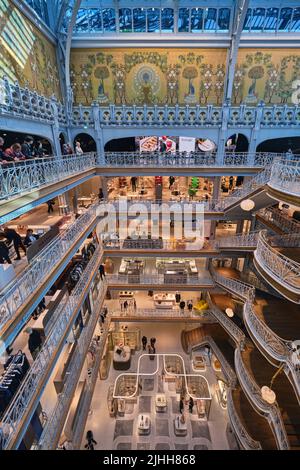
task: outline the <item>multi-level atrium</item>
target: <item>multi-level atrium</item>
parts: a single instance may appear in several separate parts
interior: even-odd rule
[[[225,0],[139,0],[0,0],[0,291],[0,449],[5,450],[95,449],[100,450],[300,450],[300,51],[300,0],[279,1]]]

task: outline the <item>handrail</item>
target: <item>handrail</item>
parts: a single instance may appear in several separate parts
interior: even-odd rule
[[[82,294],[86,289],[101,261],[101,247],[98,247],[92,257],[85,269],[82,276],[61,309],[61,303],[58,307],[62,312],[57,316],[57,320],[53,325],[51,330],[46,340],[28,372],[27,373],[24,380],[5,413],[1,421],[1,425],[10,431],[5,434],[2,445],[5,450],[13,439],[15,433],[20,427],[25,415],[29,408],[35,394],[45,377],[45,374],[53,359],[58,347],[71,325],[71,320],[79,306],[82,299]]]
[[[213,303],[211,297],[209,293],[207,293],[207,299],[209,306],[209,311],[218,321],[224,328],[233,339],[236,344],[240,346],[242,350],[244,349],[245,341],[246,340],[245,335],[241,329],[229,318]]]
[[[214,248],[207,240],[201,241],[185,241],[184,239],[180,239],[168,240],[155,238],[151,239],[142,237],[141,238],[121,239],[115,238],[110,236],[110,234],[106,234],[109,235],[102,242],[104,249],[111,250],[151,250],[152,253],[154,251],[152,250],[173,251],[177,252],[182,251],[193,251],[198,252],[202,250],[214,250]]]
[[[126,311],[118,310],[114,310],[111,316],[112,322],[114,318],[124,318],[125,321],[127,318],[140,319],[152,317],[154,321],[156,317],[161,318],[172,318],[176,320],[183,319],[181,320],[190,319],[194,319],[203,320],[206,316],[209,321],[210,317],[211,310],[204,310],[198,313],[194,311],[195,310],[190,311],[186,309],[182,312],[179,308],[173,309],[141,308],[134,308],[130,306]]]
[[[87,228],[96,218],[96,206],[92,206],[70,226],[51,241],[38,255],[34,257],[32,261],[22,272],[19,276],[15,279],[1,292],[0,303],[0,332],[15,315],[18,310],[27,302],[29,297],[33,294],[57,266],[61,261],[63,257],[68,251],[72,245],[79,241],[83,233]]]
[[[41,187],[45,187],[51,184],[59,182],[66,178],[76,174],[79,174],[90,169],[95,169],[96,165],[96,157],[95,153],[87,153],[80,156],[76,155],[65,156],[60,158],[50,157],[39,159],[28,160],[20,162],[6,163],[0,166],[0,201],[4,201],[15,196],[35,190]]]
[[[256,382],[245,366],[242,359],[241,351],[237,348],[235,351],[235,368],[240,383],[245,393],[258,410],[266,417],[270,425],[276,439],[279,450],[289,450],[289,442],[280,410],[277,404],[269,405],[262,397],[260,389]]]
[[[228,415],[233,428],[238,437],[241,444],[245,450],[262,450],[260,442],[253,439],[249,434],[243,425],[237,412],[234,405],[232,394],[232,389],[228,387],[227,392],[227,403]]]
[[[268,207],[270,208],[265,208],[258,211],[257,214],[259,216],[263,219],[275,225],[275,226],[288,233],[300,233],[300,222],[295,220],[283,213],[280,209],[273,207]]]
[[[271,171],[270,178],[268,185],[276,190],[286,192],[290,195],[300,196],[300,164],[299,160],[288,161],[280,162],[274,161]]]
[[[227,237],[223,237],[220,239],[214,240],[213,244],[214,244],[216,248],[239,247],[253,248],[256,247],[259,232],[257,231],[253,231],[255,232],[251,232],[243,234],[238,234],[231,236]]]
[[[228,277],[222,276],[211,267],[210,266],[210,271],[213,278],[215,282],[219,284],[227,290],[227,289],[231,292],[233,292],[241,297],[244,301],[254,301],[255,295],[255,288],[249,284],[239,280]]]
[[[156,285],[163,285],[161,284],[170,285],[183,285],[212,286],[212,280],[207,278],[207,279],[194,276],[182,277],[184,276],[178,276],[171,279],[166,282],[164,275],[148,275],[144,274],[135,276],[135,275],[110,274],[106,274],[106,278],[109,285],[128,285],[132,284],[149,285],[153,284]]]
[[[67,379],[64,385],[63,391],[59,394],[54,408],[44,428],[38,444],[38,450],[50,450],[56,448],[64,422],[66,418],[76,386],[80,377],[82,368],[99,316],[99,312],[106,294],[106,289],[103,289],[95,303],[94,312],[88,323],[82,331],[77,343],[77,347],[71,360],[68,369]],[[110,325],[110,318],[108,314],[99,342],[97,355],[101,358],[108,334]]]
[[[254,257],[259,264],[265,271],[270,273],[270,276],[286,288],[294,292],[300,292],[300,263],[293,260],[278,251],[270,245],[267,239],[267,231],[261,231],[258,240],[257,247],[254,253]]]

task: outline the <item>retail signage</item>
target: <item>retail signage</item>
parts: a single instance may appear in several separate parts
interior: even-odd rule
[[[195,150],[195,138],[191,137],[181,137],[180,135],[179,140],[179,151],[182,152],[194,152]]]

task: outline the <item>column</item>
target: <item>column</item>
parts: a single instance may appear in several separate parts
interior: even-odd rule
[[[259,136],[262,118],[263,118],[264,105],[264,101],[260,101],[256,108],[255,122],[254,126],[251,130],[250,141],[248,151],[248,165],[253,166],[255,166],[255,155],[257,144],[257,140]]]
[[[58,196],[59,205],[59,209],[60,215],[65,215],[69,213],[70,211],[70,206],[69,195],[68,193],[64,193],[64,194]]]
[[[220,196],[221,178],[220,176],[217,176],[213,178],[213,188],[212,199],[214,200],[218,200]]]
[[[238,220],[236,224],[236,234],[242,234],[243,232],[244,223],[244,219],[240,219],[242,220]]]
[[[78,208],[78,187],[75,187],[73,191],[73,210],[75,214],[77,214]]]
[[[214,240],[215,239],[215,235],[217,222],[214,220],[211,221],[210,234],[210,240]]]
[[[107,200],[108,198],[108,189],[107,185],[108,181],[108,178],[103,176],[100,176],[99,179],[100,180],[99,183],[100,186],[98,187],[101,187],[103,192],[104,200]]]
[[[59,137],[60,132],[59,131],[58,111],[57,106],[57,101],[54,95],[51,99],[51,103],[53,114],[54,119],[54,123],[51,126],[52,135],[53,147],[53,152],[55,157],[61,158],[62,154],[61,153],[61,149]]]
[[[105,164],[104,150],[103,137],[103,129],[101,128],[100,121],[100,108],[98,104],[96,103],[92,103],[91,108],[92,106],[92,111],[94,123],[96,145],[98,158],[98,162],[101,166]]]

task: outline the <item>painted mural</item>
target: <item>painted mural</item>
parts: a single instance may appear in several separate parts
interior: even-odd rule
[[[110,103],[121,104],[153,105],[176,104],[176,103],[189,105],[213,103],[220,104],[223,98],[226,57],[226,49],[196,49],[192,51],[187,49],[111,49],[99,50],[73,49],[71,55],[71,80],[76,104],[90,105],[93,100],[101,105],[106,105]]]
[[[297,49],[263,49],[258,52],[254,52],[248,49],[240,49],[235,73],[233,92],[233,102],[237,104],[242,102],[251,105],[256,105],[261,100],[268,104],[274,104],[278,103],[282,104],[287,103],[299,104],[300,100],[300,54]]]
[[[35,90],[39,93],[48,97],[54,94],[59,99],[61,99],[61,95],[57,65],[55,46],[23,15],[19,11],[10,0],[0,0],[0,45],[1,49],[0,58],[0,77],[6,76],[11,82],[18,81],[20,85]]]

